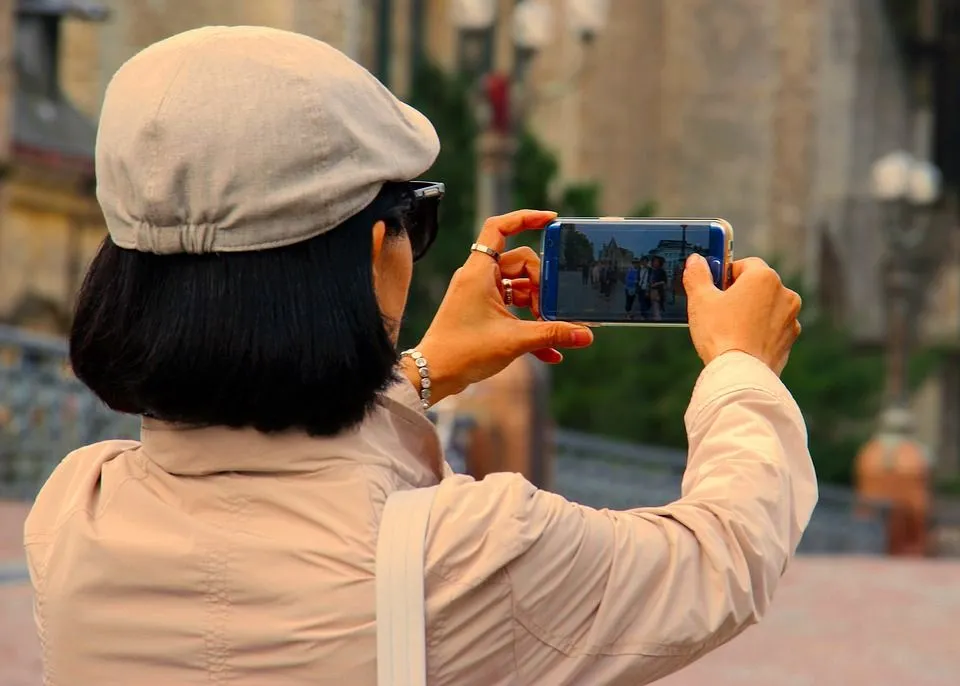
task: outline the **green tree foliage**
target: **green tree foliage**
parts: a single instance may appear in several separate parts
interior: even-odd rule
[[[428,255],[417,264],[412,285],[401,336],[402,345],[412,345],[423,335],[444,294],[453,272],[463,263],[467,249],[475,233],[476,171],[475,143],[477,132],[474,113],[471,107],[469,86],[460,79],[449,75],[425,60],[414,77],[411,104],[428,117],[435,127],[442,142],[442,148],[437,160],[428,174],[428,179],[445,183],[446,195],[441,205],[440,232]]]
[[[593,246],[588,237],[584,234],[578,231],[570,234],[564,239],[563,253],[560,266],[561,269],[572,269],[579,268],[584,265],[590,265],[594,260],[594,251]]]

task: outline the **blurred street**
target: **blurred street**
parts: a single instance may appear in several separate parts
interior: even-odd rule
[[[622,314],[624,306],[622,284],[615,284],[610,296],[606,297],[601,294],[599,284],[584,284],[582,275],[580,271],[561,271],[557,273],[559,278],[558,291],[566,309],[578,313],[603,314],[611,313]]]
[[[610,315],[614,317],[622,317],[626,311],[626,300],[624,284],[622,280],[614,284],[609,296],[602,296],[599,284],[584,284],[581,271],[562,271],[558,273],[559,279],[558,290],[566,311],[602,317]],[[675,298],[672,293],[668,293],[664,316],[669,319],[685,313],[686,301],[682,295]],[[631,311],[635,319],[641,319],[639,298],[634,303]]]

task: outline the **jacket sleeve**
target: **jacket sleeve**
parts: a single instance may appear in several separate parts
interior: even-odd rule
[[[530,546],[507,565],[517,629],[517,662],[525,683],[634,685],[649,683],[679,669],[735,637],[765,614],[779,579],[797,547],[817,500],[817,486],[801,412],[785,387],[765,365],[744,353],[728,353],[709,365],[699,379],[685,419],[689,440],[688,465],[683,479],[681,499],[667,506],[618,512],[594,510],[569,503],[561,497],[530,488],[522,516]]]

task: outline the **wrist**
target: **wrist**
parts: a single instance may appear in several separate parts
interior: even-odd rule
[[[443,355],[427,344],[421,343],[410,350],[420,353],[420,357],[425,363],[422,367],[418,365],[417,360],[411,355],[403,355],[400,360],[400,368],[408,382],[412,385],[418,396],[427,401],[425,408],[432,406],[448,396],[458,394],[462,389],[457,386],[443,362]],[[427,388],[429,398],[424,398],[422,393]],[[426,388],[424,384],[426,379]]]

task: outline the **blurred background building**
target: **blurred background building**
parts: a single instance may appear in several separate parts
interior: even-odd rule
[[[430,111],[446,147],[435,171],[447,185],[443,236],[418,271],[410,316],[415,329],[430,315],[479,220],[521,202],[607,215],[720,216],[733,222],[738,256],[759,255],[776,263],[790,284],[803,289],[807,322],[784,376],[807,418],[812,452],[823,482],[821,501],[801,549],[808,554],[960,555],[960,118],[960,0],[74,0],[0,0],[0,606],[5,607],[2,586],[25,581],[17,551],[23,510],[56,462],[75,446],[104,438],[137,435],[137,419],[108,412],[69,374],[64,338],[83,273],[106,233],[96,201],[93,161],[97,119],[107,83],[124,61],[149,44],[184,30],[209,24],[274,26],[326,40],[366,66],[397,94]],[[607,332],[592,349],[571,356],[552,377],[526,359],[435,412],[451,463],[479,475],[506,468],[588,506],[621,508],[661,504],[676,498],[685,462],[682,412],[700,365],[682,332]],[[876,586],[874,609],[891,587],[901,600],[909,583],[945,589],[947,570],[871,562],[843,567],[850,588]],[[937,611],[921,622],[930,670],[945,653],[931,637],[946,620],[950,599],[938,590]],[[835,562],[811,564],[799,604],[831,579]],[[795,611],[780,622],[787,635],[806,632]],[[591,202],[567,203],[570,188]],[[917,678],[882,683],[948,683]],[[745,671],[732,670],[733,683],[745,683]],[[761,648],[785,665],[790,656]],[[772,670],[764,683],[787,682]]]
[[[22,329],[63,335],[82,275],[105,232],[96,202],[92,159],[97,116],[108,79],[124,61],[149,44],[183,30],[209,24],[256,24],[294,30],[328,41],[367,66],[402,97],[411,95],[416,70],[427,60],[447,73],[475,77],[484,109],[479,115],[477,216],[509,209],[517,132],[527,129],[555,154],[560,174],[552,183],[596,183],[604,214],[627,214],[651,200],[661,215],[723,216],[736,226],[738,255],[762,255],[802,281],[809,309],[842,323],[865,348],[885,344],[888,295],[880,278],[888,244],[880,230],[885,212],[870,190],[873,164],[886,153],[901,149],[940,165],[947,191],[928,232],[931,244],[917,264],[924,281],[911,325],[920,345],[939,349],[938,367],[912,397],[918,434],[942,475],[957,475],[960,465],[960,231],[955,230],[960,141],[960,11],[952,0],[649,0],[636,2],[591,0],[103,0],[0,0],[0,322]]]
[[[885,249],[876,229],[882,218],[869,190],[871,164],[883,154],[901,148],[938,161],[952,190],[958,178],[957,43],[960,27],[955,3],[948,0],[651,0],[586,4],[607,6],[605,22],[586,39],[562,28],[575,20],[576,3],[542,0],[553,10],[549,26],[532,26],[533,56],[525,73],[524,123],[557,155],[562,180],[598,183],[605,214],[628,214],[643,201],[654,201],[660,215],[724,216],[736,226],[738,255],[762,255],[802,278],[811,304],[844,322],[866,346],[882,343],[884,302],[879,265]],[[466,27],[459,6],[493,7],[492,26],[480,69],[509,81],[523,56],[511,0],[463,3],[444,0],[6,0],[0,5],[7,58],[0,63],[0,108],[7,174],[0,209],[0,321],[50,332],[63,332],[78,281],[104,232],[94,198],[91,159],[96,118],[109,76],[127,59],[150,42],[204,24],[261,24],[296,30],[330,42],[366,65],[401,96],[408,95],[416,65],[427,58],[452,73],[462,67]],[[960,339],[960,231],[940,231],[934,242],[939,263],[926,267],[925,315],[917,324],[924,343],[955,350]],[[916,395],[920,432],[938,457],[938,468],[954,474],[960,467],[960,357],[947,352],[942,367]],[[934,77],[918,101],[916,72],[928,63]]]

